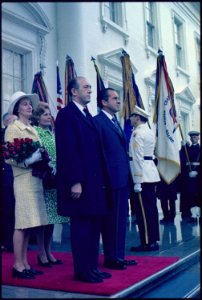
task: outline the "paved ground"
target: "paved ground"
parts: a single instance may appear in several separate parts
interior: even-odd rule
[[[159,225],[160,231],[160,241],[159,243],[160,247],[159,251],[149,252],[149,256],[150,255],[157,256],[179,256],[182,258],[196,251],[200,248],[200,228],[199,221],[196,225],[186,223],[181,220],[181,215],[179,211],[179,201],[177,201],[177,213],[174,225]],[[61,291],[48,291],[36,289],[21,288],[8,286],[2,286],[2,298],[49,298],[91,298],[87,295],[84,295],[60,292]],[[63,225],[56,225],[54,231],[54,236],[53,249],[56,251],[71,251],[70,244],[69,224]],[[147,254],[143,253],[138,253],[130,252],[130,247],[135,245],[139,245],[139,241],[138,230],[136,223],[132,222],[129,217],[127,228],[126,251],[126,255],[138,255],[142,256]],[[158,200],[159,217],[159,221],[162,217],[162,212]],[[32,249],[37,247],[32,245]],[[92,298],[96,298],[94,295]]]

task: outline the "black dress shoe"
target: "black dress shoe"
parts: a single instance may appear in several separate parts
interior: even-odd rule
[[[12,274],[14,278],[29,279],[35,279],[34,275],[26,271],[28,270],[25,269],[22,271],[21,272],[17,270],[14,268],[12,270]]]
[[[48,267],[48,268],[52,267],[50,263],[48,262],[43,263],[40,257],[41,256],[37,256],[38,265],[44,267]]]
[[[158,243],[151,243],[153,244],[149,244],[147,247],[147,251],[155,251],[159,250],[159,246]]]
[[[54,261],[53,261],[49,259],[48,258],[48,262],[53,265],[59,265],[63,264],[62,260],[57,259]]]
[[[164,218],[160,220],[160,224],[168,225],[170,221],[168,218]]]
[[[131,247],[130,250],[133,251],[137,252],[148,251],[155,251],[159,250],[159,245],[157,243],[154,243],[150,244],[142,245],[135,247]]]
[[[41,275],[44,273],[42,271],[33,269],[34,268],[29,268],[31,269],[26,269],[27,273],[29,273],[33,275]]]
[[[2,245],[1,248],[1,250],[6,252],[13,253],[13,246],[6,246]]]
[[[99,276],[103,279],[108,279],[112,277],[112,275],[110,273],[106,272],[101,272],[100,270],[96,269],[92,271],[93,273],[99,277]]]
[[[189,218],[188,218],[186,222],[189,223],[197,223],[197,218],[191,217]]]
[[[104,261],[104,267],[111,269],[119,270],[123,270],[127,268],[126,267],[123,262],[122,262],[117,259],[118,260],[108,260]]]
[[[74,275],[74,279],[77,281],[85,282],[90,283],[98,283],[103,282],[102,278],[101,277],[96,275],[92,272],[85,272],[83,273],[77,273]]]
[[[130,248],[130,251],[140,252],[143,251],[148,251],[146,249],[147,245],[144,245],[142,244],[138,246],[134,246]]]
[[[132,266],[137,265],[137,262],[134,260],[119,259],[118,260],[126,266]]]

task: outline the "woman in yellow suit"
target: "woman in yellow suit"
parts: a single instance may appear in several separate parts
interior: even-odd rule
[[[5,162],[11,164],[14,177],[14,191],[16,204],[15,205],[15,227],[13,239],[14,247],[14,263],[12,271],[14,277],[29,279],[34,279],[36,275],[42,274],[42,272],[33,269],[28,262],[27,257],[27,251],[29,240],[29,229],[47,224],[47,217],[42,180],[38,177],[32,176],[32,169],[30,165],[40,160],[41,160],[41,153],[39,149],[23,162],[19,163],[12,159],[9,159]],[[25,94],[24,92],[18,91],[11,96],[11,103],[8,112],[17,116],[19,118],[7,127],[5,135],[5,142],[12,142],[16,138],[29,138],[35,141],[40,141],[37,132],[30,124],[30,119],[32,115],[33,108],[40,102],[37,94]]]

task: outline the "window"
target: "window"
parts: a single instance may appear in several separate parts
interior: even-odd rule
[[[188,126],[189,122],[189,115],[186,113],[182,112],[181,115],[181,126],[184,138],[186,138],[187,134],[189,130]]]
[[[183,45],[183,24],[176,18],[174,18],[174,28],[175,42],[176,60],[177,66],[178,66],[184,69],[185,68],[184,61],[184,55],[183,50],[184,52]]]
[[[122,19],[121,8],[120,3],[112,2],[104,2],[104,14],[106,18],[120,26],[122,26]]]
[[[125,44],[127,44],[129,39],[129,36],[127,32],[127,23],[126,16],[125,3],[123,2],[100,2],[101,21],[103,32],[107,32],[109,28],[120,35],[123,36]]]
[[[24,57],[23,55],[13,51],[4,48],[3,50],[2,48],[2,65],[3,63],[2,70],[2,79],[3,95],[2,95],[4,100],[8,100],[13,93],[19,90],[24,90],[25,83],[24,68]]]
[[[156,13],[156,4],[153,2],[146,2],[145,5],[146,26],[146,40],[147,46],[152,47],[150,48],[156,49],[157,47],[157,38]]]

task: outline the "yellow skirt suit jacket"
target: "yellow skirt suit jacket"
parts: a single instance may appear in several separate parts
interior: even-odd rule
[[[43,188],[42,181],[39,177],[32,176],[32,167],[25,167],[24,163],[18,163],[12,159],[9,159],[5,161],[12,166],[14,181],[15,208],[15,229],[25,229],[48,224],[45,202],[44,197],[44,192]],[[5,142],[10,141],[11,142],[16,138],[29,138],[35,141],[40,141],[39,137],[35,129],[31,126],[27,126],[20,121],[21,120],[17,120],[10,124],[7,128],[5,134]]]

